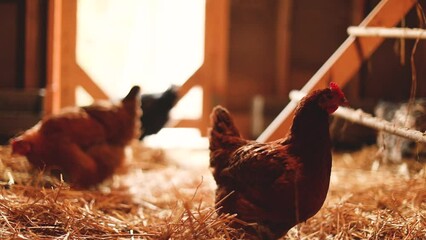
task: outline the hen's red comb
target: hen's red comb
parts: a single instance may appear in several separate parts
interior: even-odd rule
[[[336,92],[342,97],[346,96],[344,94],[340,88],[337,84],[337,83],[334,82],[330,82],[329,87],[331,90]]]

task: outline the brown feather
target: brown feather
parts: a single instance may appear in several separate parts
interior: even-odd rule
[[[72,107],[64,109],[59,113],[45,118],[32,128],[26,131],[21,135],[11,140],[12,149],[14,153],[26,156],[30,163],[36,167],[43,170],[56,169],[61,171],[72,185],[79,187],[88,187],[99,183],[112,175],[115,170],[121,165],[124,159],[124,150],[131,140],[139,138],[140,130],[140,100],[139,87],[133,87],[127,96],[120,102],[116,104],[109,102],[99,102],[86,107]]]
[[[299,103],[288,135],[282,139],[266,143],[262,143],[246,140],[241,138],[228,112],[221,107],[216,107],[212,113],[212,128],[210,134],[210,162],[217,185],[216,198],[219,212],[235,214],[243,221],[256,223],[255,227],[236,224],[236,228],[240,226],[255,237],[267,239],[275,239],[280,237],[296,224],[305,221],[316,213],[321,207],[324,201],[328,190],[331,170],[331,148],[328,119],[330,111],[343,102],[341,93],[334,87],[316,91],[308,95]]]

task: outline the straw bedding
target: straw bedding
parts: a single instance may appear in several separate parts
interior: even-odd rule
[[[1,180],[0,211],[0,239],[189,239],[244,239],[244,233],[228,227],[234,216],[217,216],[214,209],[214,193],[215,185],[208,169],[208,150],[183,151],[151,149],[135,142],[131,159],[112,179],[93,189],[86,190],[70,189],[67,184],[47,174],[32,170],[25,158],[10,156],[10,149],[7,145],[0,148],[0,176]],[[334,154],[334,163],[330,189],[327,200],[320,212],[314,217],[290,230],[285,239],[423,239],[426,235],[426,179],[423,165],[412,160],[401,165],[385,165],[376,160],[377,148],[369,147],[358,152]]]

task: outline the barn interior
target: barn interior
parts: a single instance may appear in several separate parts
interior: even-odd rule
[[[209,135],[211,110],[218,104],[229,110],[242,136],[247,139],[267,142],[284,137],[289,128],[297,101],[289,97],[293,89],[307,93],[328,86],[329,82],[336,82],[343,90],[351,108],[384,120],[397,127],[414,130],[421,135],[426,131],[425,119],[426,73],[423,69],[426,49],[422,31],[425,27],[424,2],[415,0],[328,0],[320,1],[298,0],[180,0],[176,1],[102,0],[0,0],[0,214],[0,238],[11,239],[243,239],[248,236],[243,230],[231,228],[235,215],[218,215],[215,208],[215,183],[209,165]],[[333,164],[329,191],[324,205],[316,215],[291,229],[282,239],[422,239],[426,234],[426,150],[422,139],[409,139],[335,116],[330,117],[330,135],[333,146]],[[154,96],[176,86],[176,98],[171,109],[154,108],[152,112],[165,114],[169,117],[159,132],[131,142],[126,150],[126,161],[110,178],[95,186],[85,189],[73,188],[56,173],[35,169],[25,157],[12,154],[11,141],[43,119],[59,113],[66,107],[86,106],[101,100],[115,102],[124,97],[133,85],[141,86],[142,94]],[[402,33],[392,37],[375,34],[357,36],[348,32],[349,27],[415,30],[421,32],[411,39]]]

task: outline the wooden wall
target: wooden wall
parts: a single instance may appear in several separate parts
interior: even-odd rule
[[[370,60],[365,63],[360,73],[360,90],[359,94],[361,98],[366,99],[393,101],[406,101],[410,95],[410,90],[412,83],[411,64],[410,59],[415,40],[406,40],[403,44],[400,39],[387,39],[372,56]],[[419,42],[415,55],[415,63],[417,74],[417,86],[416,97],[426,97],[426,71],[424,67],[426,56],[426,41],[423,40]],[[416,9],[412,9],[406,17],[405,22],[405,27],[420,28],[420,22],[417,14]],[[366,6],[369,9],[375,6],[378,0],[370,0]],[[425,8],[425,3],[420,1],[423,5]],[[402,58],[404,62],[401,61],[401,53],[403,57]]]
[[[267,104],[265,115],[267,125],[288,102],[288,94],[290,90],[302,87],[341,44],[347,37],[346,30],[348,26],[358,24],[375,5],[380,0],[354,0],[350,1],[334,0],[315,1],[311,0],[229,0],[229,13],[218,15],[221,20],[225,19],[228,33],[224,35],[228,42],[223,44],[226,58],[224,70],[216,80],[224,79],[223,87],[220,98],[213,96],[212,102],[222,104],[229,108],[235,117],[238,125],[245,136],[253,138],[250,129],[252,122],[251,115],[253,98],[257,95],[263,95]],[[34,88],[45,87],[46,79],[46,31],[47,25],[46,14],[48,0],[0,0],[0,88]],[[363,99],[403,100],[407,98],[411,84],[411,70],[409,64],[409,55],[414,41],[407,41],[405,46],[406,54],[406,65],[401,65],[399,53],[400,41],[387,39],[370,60],[366,62],[359,73],[344,91],[361,106]],[[426,96],[426,71],[421,64],[426,58],[426,43],[420,42],[416,55],[418,80],[417,96],[422,97]],[[419,27],[415,9],[406,18],[407,26]],[[214,46],[217,35],[212,34],[205,40]]]
[[[0,0],[0,89],[41,88],[45,86],[45,75],[46,37],[46,24],[47,0]]]
[[[346,28],[352,24],[352,1],[330,0],[322,1],[298,0],[293,2],[293,14],[291,27],[289,30],[291,34],[290,62],[289,73],[288,77],[290,82],[290,88],[295,89],[300,89],[336,50],[343,42],[347,37]]]
[[[276,36],[277,15],[276,6],[277,1],[242,1],[234,0],[231,5],[229,51],[229,70],[228,107],[238,111],[247,111],[251,106],[251,98],[255,94],[269,94],[274,93],[275,86],[274,82],[275,78]]]
[[[288,94],[290,90],[301,88],[348,37],[347,26],[358,25],[364,18],[377,4],[380,0],[354,0],[350,1],[332,0],[319,1],[305,0],[275,0],[271,1],[253,0],[248,1],[238,0],[232,0],[231,4],[229,48],[229,58],[227,100],[226,105],[234,113],[237,123],[242,129],[244,136],[253,137],[250,132],[252,99],[256,95],[263,95],[267,104],[271,105],[265,114],[266,126],[288,102]],[[402,47],[400,39],[387,39],[363,66],[359,72],[344,89],[354,108],[361,107],[370,112],[374,110],[374,105],[378,100],[399,101],[408,100],[411,84],[411,73],[410,56],[415,40],[406,40]],[[426,59],[426,41],[420,41],[415,56],[417,75],[417,97],[426,97],[426,70],[423,66]],[[415,8],[405,17],[405,27],[419,27],[419,21]],[[401,54],[404,54],[405,65],[401,63]],[[404,48],[405,52],[401,52],[400,48]],[[287,10],[282,9],[287,6]]]
[[[265,114],[266,126],[288,102],[288,94],[290,90],[301,88],[347,37],[346,28],[353,23],[353,1],[330,0],[322,1],[300,0],[295,1],[283,0],[275,0],[271,1],[255,0],[246,1],[240,0],[231,0],[231,6],[230,25],[228,83],[226,106],[230,109],[245,136],[252,137],[250,133],[252,100],[255,95],[261,95],[265,97],[265,101],[273,105]]]
[[[0,0],[0,144],[7,144],[10,138],[36,124],[40,119],[44,111],[43,106],[44,95],[40,88],[45,88],[46,78],[46,26],[47,0]]]
[[[0,3],[0,88],[14,88],[23,85],[23,81],[24,53],[24,21],[24,1],[1,0]]]
[[[277,1],[263,1],[259,0],[251,1],[232,0],[230,8],[229,45],[228,86],[226,91],[227,101],[225,105],[230,109],[243,135],[250,137],[250,129],[251,123],[250,114],[253,98],[256,94],[267,95],[273,95],[277,86],[275,84],[275,77],[276,70],[275,66],[276,52]]]

